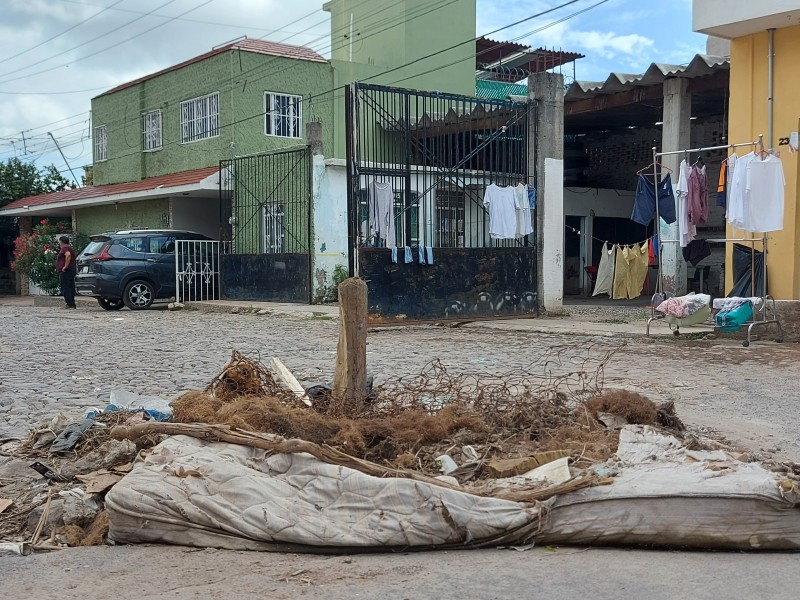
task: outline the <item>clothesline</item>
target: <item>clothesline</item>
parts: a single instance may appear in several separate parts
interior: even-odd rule
[[[612,243],[607,240],[602,239],[595,236],[589,236],[594,240],[605,243],[610,243],[614,246],[627,246],[638,245],[640,246],[647,242],[649,242],[656,236],[652,235],[647,238],[643,240],[638,242],[624,243]],[[571,226],[565,225],[565,228],[570,230],[574,233],[580,235],[582,231]]]

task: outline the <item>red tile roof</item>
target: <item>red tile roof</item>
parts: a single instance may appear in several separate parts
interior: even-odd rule
[[[230,50],[235,50],[308,61],[321,62],[328,62],[325,58],[309,48],[257,39],[247,38],[227,44],[185,61],[137,79],[124,83],[98,95],[99,97],[125,89],[161,75],[207,59]]]
[[[218,167],[209,167],[200,169],[185,171],[172,174],[148,178],[138,181],[105,185],[91,186],[21,198],[3,206],[0,210],[17,209],[27,206],[32,207],[61,202],[70,202],[139,191],[147,191],[162,188],[170,188],[196,184],[220,171]]]

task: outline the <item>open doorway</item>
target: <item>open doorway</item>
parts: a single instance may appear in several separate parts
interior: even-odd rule
[[[585,293],[586,277],[585,269],[586,263],[585,223],[586,217],[566,215],[565,217],[564,288],[564,295],[581,295]]]

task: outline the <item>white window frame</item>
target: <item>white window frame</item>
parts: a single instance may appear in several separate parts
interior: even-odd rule
[[[303,138],[302,127],[302,96],[275,92],[265,91],[264,96],[264,134],[270,137],[276,137],[298,139]],[[276,100],[279,98],[289,99],[287,114],[282,113],[280,107],[276,107]],[[285,125],[288,129],[288,135],[284,135],[275,132],[282,129],[280,119],[285,119]]]
[[[108,160],[107,139],[107,127],[105,124],[94,127],[94,162],[103,162]]]
[[[180,111],[181,143],[186,144],[220,136],[219,91],[181,102]]]
[[[144,112],[142,117],[143,121],[143,152],[153,152],[163,149],[163,126],[162,111],[159,109]]]
[[[286,217],[284,203],[271,203],[263,206],[262,210],[263,224],[263,252],[266,254],[276,254],[285,252],[285,245]]]

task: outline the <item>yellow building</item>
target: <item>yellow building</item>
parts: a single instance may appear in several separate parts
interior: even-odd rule
[[[777,151],[782,162],[785,178],[784,229],[770,234],[767,259],[768,292],[779,300],[800,300],[800,224],[798,172],[798,156],[785,141],[800,129],[800,11],[800,0],[771,0],[767,3],[750,0],[693,0],[693,30],[730,41],[730,84],[728,140],[732,143],[754,140],[763,133],[764,144]],[[731,258],[732,249],[729,245],[727,252],[726,286],[728,290],[732,287]],[[750,237],[745,232],[733,230],[728,224],[728,237]]]

